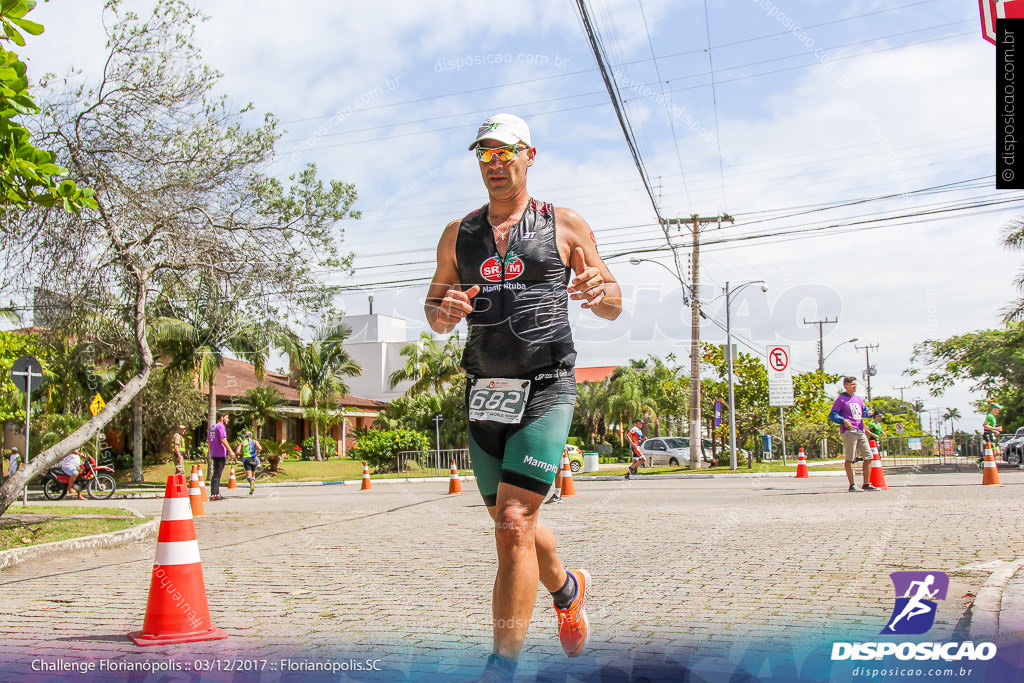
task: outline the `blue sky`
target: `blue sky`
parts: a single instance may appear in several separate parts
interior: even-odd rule
[[[769,292],[748,286],[733,299],[733,330],[753,348],[789,343],[797,372],[816,367],[817,328],[801,324],[804,319],[840,319],[825,328],[825,352],[853,337],[875,345],[873,393],[898,395],[914,342],[995,326],[1001,309],[1016,295],[1011,285],[1022,258],[999,247],[1000,228],[1021,211],[1022,193],[994,191],[994,46],[982,40],[977,3],[949,0],[853,0],[843,3],[755,0],[594,0],[587,4],[607,54],[663,216],[731,214],[736,223],[703,233],[701,297],[708,315],[724,324],[721,289],[727,281],[766,280]],[[501,110],[519,114],[530,123],[539,157],[529,176],[533,196],[575,209],[594,227],[599,248],[624,288],[626,311],[614,324],[579,315],[580,365],[612,365],[647,353],[687,355],[689,310],[681,306],[679,283],[655,264],[629,265],[630,255],[672,262],[591,51],[574,2],[336,3],[308,0],[284,11],[268,0],[207,0],[199,42],[210,63],[224,74],[220,89],[232,99],[278,115],[287,130],[273,172],[283,177],[312,160],[324,175],[356,183],[364,218],[346,226],[346,245],[357,253],[355,277],[324,276],[349,288],[343,303],[351,314],[365,313],[372,292],[375,311],[411,319],[414,335],[423,328],[422,298],[442,226],[487,201],[474,158],[465,148],[482,119]],[[103,42],[99,0],[41,3],[33,15],[47,30],[22,51],[35,75],[76,65],[93,78],[101,69]],[[847,343],[828,358],[828,370],[860,374],[865,354]],[[972,421],[971,394],[961,388],[928,405],[958,408]],[[725,332],[708,322],[701,335],[721,343]],[[925,397],[924,388],[910,388],[905,397]]]

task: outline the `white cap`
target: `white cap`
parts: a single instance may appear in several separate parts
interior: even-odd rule
[[[512,114],[500,113],[489,118],[480,126],[476,138],[468,148],[472,151],[482,139],[491,139],[509,145],[522,143],[532,148],[530,132],[527,123],[521,118]]]

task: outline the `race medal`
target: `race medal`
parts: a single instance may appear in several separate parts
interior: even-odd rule
[[[490,421],[508,424],[518,424],[524,412],[531,382],[529,380],[496,378],[477,379],[469,393],[469,419],[475,421]]]

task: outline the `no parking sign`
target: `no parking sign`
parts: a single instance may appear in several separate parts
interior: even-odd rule
[[[767,349],[769,400],[769,405],[775,407],[794,406],[794,398],[792,373],[788,346],[774,345],[769,345]]]

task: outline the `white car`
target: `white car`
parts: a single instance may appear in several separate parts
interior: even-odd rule
[[[689,462],[690,454],[690,442],[689,437],[650,437],[640,445],[641,452],[647,457],[648,465],[653,467],[662,466],[679,466]],[[702,447],[701,452],[704,462],[711,462],[711,453]]]

